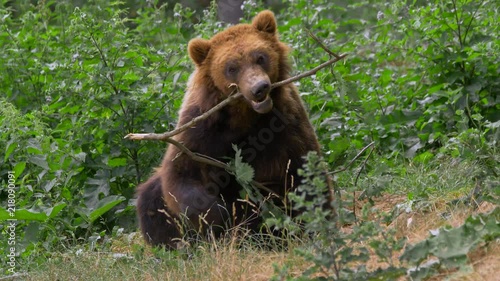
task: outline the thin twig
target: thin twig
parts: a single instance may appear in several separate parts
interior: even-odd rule
[[[271,85],[271,88],[275,88],[287,84],[294,82],[303,78],[306,77],[310,76],[314,74],[318,71],[346,57],[348,55],[346,54],[341,54],[343,55],[338,55],[334,58],[326,62],[325,62],[310,70],[305,72],[289,78],[279,82],[277,82]]]
[[[367,161],[370,157],[374,149],[374,146],[372,146],[370,151],[365,159],[361,165],[359,170],[356,176],[354,184],[355,188],[357,185],[357,183],[360,175],[366,165]]]
[[[456,0],[452,0],[453,7],[454,11],[455,18],[457,26],[458,37],[461,49],[462,47],[463,49],[463,44],[465,40],[465,38],[462,38],[461,27],[461,20],[458,15],[457,5],[456,4]]]
[[[372,142],[366,146],[352,159],[351,160],[347,165],[340,169],[332,172],[328,174],[336,174],[347,170],[354,162],[356,160],[370,147],[374,145],[375,142]]]
[[[179,127],[169,132],[161,134],[152,133],[140,134],[129,134],[125,136],[125,139],[136,140],[161,140],[166,141],[170,138],[194,126],[199,122],[207,118],[212,114],[228,104],[232,101],[238,99],[243,95],[239,92],[237,94],[231,95],[226,99],[221,102],[203,114],[194,118],[190,121]]]
[[[273,191],[262,184],[254,180],[252,180],[251,183],[254,187],[258,187],[257,188],[265,191],[277,197],[281,200],[285,199],[284,198],[278,194]]]
[[[306,29],[307,32],[309,36],[319,44],[322,49],[330,55],[338,59],[341,59],[341,57],[327,48],[325,44],[314,34],[308,29]]]
[[[229,169],[228,165],[222,162],[217,160],[198,153],[193,152],[181,143],[171,138],[165,139],[165,141],[169,143],[170,143],[175,146],[183,153],[184,153],[193,160],[201,163],[206,164],[225,169]]]
[[[372,146],[370,151],[361,165],[359,170],[356,176],[354,184],[354,187],[358,186],[357,185],[358,180],[361,173],[364,169],[369,158],[374,150],[374,146]],[[356,210],[356,197],[354,193],[353,196],[353,209],[354,221],[357,221]],[[360,198],[361,196],[366,190],[365,190],[360,194]],[[372,144],[374,143],[373,141]]]

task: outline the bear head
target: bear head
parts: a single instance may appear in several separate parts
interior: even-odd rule
[[[258,113],[266,113],[272,110],[273,104],[271,93],[271,84],[288,78],[289,66],[287,59],[288,47],[278,40],[276,19],[271,11],[263,11],[256,15],[250,24],[240,24],[229,28],[215,35],[209,40],[197,38],[190,41],[188,47],[189,56],[197,67],[196,75],[202,79],[204,85],[213,85],[216,91],[227,97],[234,91],[233,85],[242,93],[248,106]]]

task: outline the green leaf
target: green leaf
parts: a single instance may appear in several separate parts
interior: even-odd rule
[[[124,201],[125,199],[123,196],[113,195],[104,198],[97,203],[96,209],[91,212],[90,211],[89,218],[90,222],[93,222],[98,218],[107,212],[115,206]]]
[[[53,218],[57,216],[67,205],[66,203],[59,203],[53,207],[46,210],[46,214],[50,217],[48,218]],[[51,210],[50,211],[50,212],[47,211]]]
[[[439,84],[435,85],[431,87],[427,90],[427,94],[429,95],[434,93],[442,89],[444,85],[442,84]]]
[[[478,92],[482,89],[482,83],[478,81],[475,81],[475,82],[469,85],[465,88],[469,94],[474,94]]]
[[[425,151],[415,156],[414,161],[417,162],[423,163],[425,164],[429,162],[429,161],[433,159],[434,155],[432,152],[428,151]]]
[[[492,129],[496,129],[500,128],[500,120],[492,123],[490,123],[485,125],[485,127],[491,128]]]
[[[18,220],[35,221],[39,221],[43,222],[47,220],[48,216],[43,212],[34,211],[30,210],[23,209],[19,209],[14,212],[14,217],[9,216],[9,218],[13,218]],[[2,217],[0,217],[0,220],[5,219]]]
[[[46,192],[50,192],[57,182],[57,178],[55,178],[49,181],[45,184],[43,186],[44,191]]]
[[[12,140],[8,142],[7,145],[4,158],[4,162],[7,162],[7,160],[12,153],[15,149],[17,146],[18,142],[13,140]]]
[[[127,159],[125,158],[113,158],[108,160],[108,164],[110,167],[114,167],[125,166],[127,165]]]
[[[253,179],[254,175],[254,170],[250,165],[246,163],[242,163],[241,165],[236,168],[236,177],[237,181],[241,183],[246,184],[250,183]]]
[[[25,169],[26,165],[26,162],[20,162],[15,165],[13,170],[14,170],[15,179],[18,179],[21,174],[22,174]]]
[[[13,218],[7,210],[2,207],[0,207],[0,221],[4,221],[8,219],[13,219]]]
[[[46,160],[46,155],[33,155],[27,160],[32,163],[46,170],[50,170],[50,169]]]
[[[136,81],[140,79],[140,76],[133,72],[128,72],[121,78],[125,80]]]
[[[236,151],[233,168],[234,168],[234,171],[237,181],[244,185],[248,184],[253,180],[254,174],[254,169],[247,163],[243,162],[241,154],[241,149],[239,149],[234,143],[232,146],[235,151]]]
[[[33,146],[28,146],[26,149],[26,151],[30,154],[40,155],[44,153],[38,148]]]

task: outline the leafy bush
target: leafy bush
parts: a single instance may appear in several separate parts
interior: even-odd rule
[[[187,75],[184,52],[178,46],[186,41],[178,30],[184,29],[183,22],[163,17],[167,7],[152,4],[142,8],[135,19],[126,18],[117,3],[102,2],[97,5],[75,7],[65,2],[30,6],[16,16],[7,8],[0,9],[2,21],[0,27],[1,61],[0,70],[5,74],[0,77],[0,91],[6,94],[2,106],[0,142],[6,155],[0,161],[0,172],[3,184],[7,183],[8,171],[14,171],[16,182],[16,208],[18,251],[27,257],[33,245],[44,245],[45,249],[87,238],[109,232],[115,227],[135,228],[135,210],[133,200],[135,186],[147,177],[154,166],[160,162],[165,146],[161,143],[140,143],[122,140],[127,133],[141,131],[164,131],[173,127],[177,108],[180,104]],[[7,192],[1,191],[0,201],[7,200]],[[8,214],[2,203],[2,222]],[[165,30],[164,25],[173,27]]]
[[[345,2],[316,1],[314,6],[305,0],[292,1],[285,15],[285,25],[280,28],[284,40],[292,43],[294,62],[300,72],[325,60],[327,55],[317,44],[307,38],[304,27],[308,28],[336,52],[349,54],[347,63],[335,65],[330,72],[321,72],[309,79],[299,81],[305,99],[311,108],[313,120],[318,127],[321,139],[330,150],[330,163],[350,147],[359,149],[372,140],[377,141],[382,152],[412,158],[420,153],[428,157],[434,154],[431,149],[441,146],[465,130],[479,129],[493,145],[498,142],[499,100],[498,72],[500,59],[498,44],[498,4],[491,1],[452,1],[446,4],[441,1],[407,3],[402,1],[349,4]]]
[[[500,225],[498,221],[500,217],[500,208],[496,208],[490,213],[469,217],[462,226],[455,228],[444,228],[434,231],[433,236],[407,249],[401,257],[401,259],[417,266],[409,271],[413,280],[422,280],[439,272],[440,269],[452,269],[462,267],[467,267],[467,255],[473,248],[482,243],[488,243],[500,237]],[[435,259],[427,260],[431,257],[435,257]]]

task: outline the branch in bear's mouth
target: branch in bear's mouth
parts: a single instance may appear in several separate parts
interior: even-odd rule
[[[228,104],[232,101],[242,97],[242,93],[234,91],[229,97],[218,104],[203,114],[194,118],[190,121],[183,125],[169,132],[161,133],[163,134],[149,133],[136,134],[132,133],[128,134],[123,138],[133,140],[160,140],[168,142],[169,138],[178,134],[196,125],[196,123],[205,119]],[[318,71],[346,57],[348,54],[344,54],[340,55],[337,55],[332,59],[319,65],[316,67],[310,70],[279,82],[274,83],[271,85],[271,89],[285,85],[296,81],[314,74]]]
[[[346,57],[347,55],[348,54],[344,54],[340,55],[336,55],[335,58],[321,64],[310,70],[305,72],[289,78],[279,82],[273,83],[270,88],[274,88],[282,86],[286,84],[288,84],[309,76],[313,75],[318,71],[342,59]]]
[[[232,101],[242,97],[242,93],[234,91],[229,97],[218,104],[203,114],[194,118],[190,121],[179,127],[171,131],[160,134],[153,133],[133,134],[134,133],[129,134],[124,137],[125,139],[136,140],[160,140],[168,142],[170,138],[186,130],[195,126],[198,122],[208,118],[212,114],[228,104]]]

